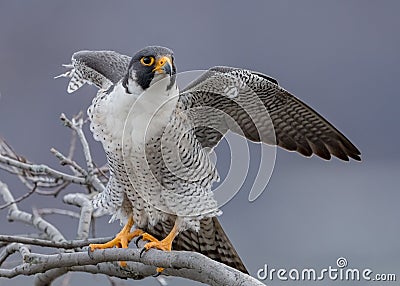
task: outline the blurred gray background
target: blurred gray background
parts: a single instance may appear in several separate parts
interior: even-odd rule
[[[250,175],[242,189],[223,209],[222,224],[252,275],[266,263],[271,268],[301,269],[312,267],[318,269],[335,266],[337,257],[346,257],[351,268],[370,268],[376,273],[395,273],[400,280],[399,163],[399,117],[400,33],[400,1],[231,1],[227,4],[211,1],[150,1],[146,4],[129,1],[1,1],[0,9],[0,133],[18,152],[35,162],[47,164],[62,169],[48,150],[52,147],[67,152],[70,133],[57,119],[62,112],[70,116],[86,109],[95,94],[94,87],[86,87],[72,96],[66,93],[67,80],[53,80],[54,76],[64,72],[61,63],[69,63],[72,53],[79,50],[113,50],[130,55],[146,45],[164,45],[173,49],[179,71],[206,69],[215,65],[235,66],[260,71],[278,79],[280,84],[320,112],[356,144],[362,152],[363,162],[324,161],[317,158],[308,159],[279,149],[273,175],[264,193],[253,203],[247,202],[248,192],[258,165],[251,165]],[[72,273],[68,285],[108,285],[104,276]],[[34,207],[62,206],[60,200],[34,195],[20,205],[22,209],[29,211]],[[7,211],[3,209],[0,213],[0,233],[14,234],[31,232],[32,228],[16,223],[8,223],[5,219]],[[268,285],[364,285],[364,282],[325,281],[317,282],[292,282],[275,280],[264,280]],[[68,238],[74,239],[77,222],[69,218],[49,217],[50,221],[57,223]],[[27,191],[5,172],[0,172],[0,179],[7,183],[17,197]],[[88,133],[96,163],[104,163],[104,155],[99,143],[92,140]],[[98,227],[98,235],[112,236],[120,229],[118,223]],[[0,285],[30,284],[33,277],[0,280]],[[158,285],[152,277],[141,281],[120,281],[121,285]],[[216,152],[222,154],[217,160],[223,171],[226,151],[222,145]],[[182,279],[169,279],[171,285],[198,285]],[[256,159],[259,149],[253,143],[250,150]],[[396,285],[393,281],[381,284],[375,281],[374,285]],[[55,285],[63,285],[63,277],[56,281]],[[76,187],[67,191],[81,191]]]

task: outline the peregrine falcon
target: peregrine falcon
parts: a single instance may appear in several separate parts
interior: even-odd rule
[[[143,251],[153,248],[169,251],[173,249],[180,250],[197,251],[246,273],[246,268],[217,220],[220,211],[213,195],[212,184],[219,179],[217,171],[209,155],[211,150],[217,145],[229,130],[252,141],[279,146],[290,151],[295,151],[307,157],[314,154],[328,161],[332,155],[342,160],[361,160],[359,150],[336,128],[312,109],[281,87],[275,79],[261,73],[243,69],[227,67],[213,67],[182,90],[178,90],[174,54],[169,48],[151,46],[138,51],[132,58],[112,51],[81,51],[73,54],[71,64],[65,66],[71,69],[61,76],[70,78],[67,92],[74,92],[86,83],[96,85],[99,90],[87,112],[91,122],[90,127],[95,139],[101,142],[106,153],[110,172],[110,177],[106,189],[94,198],[93,203],[96,208],[102,208],[126,225],[112,241],[102,245],[91,245],[91,250],[116,246],[125,248],[134,237],[148,241],[145,245]]]

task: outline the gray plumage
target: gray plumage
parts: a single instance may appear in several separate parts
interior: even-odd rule
[[[126,73],[127,68],[131,58],[112,51],[80,51],[73,54],[71,61],[71,64],[63,65],[66,67],[72,69],[57,77],[69,77],[70,81],[67,88],[68,93],[74,92],[86,83],[88,84],[92,84],[101,89],[108,89],[113,84],[117,83]]]
[[[218,78],[226,73],[242,73],[250,79],[246,81],[248,87],[253,88],[265,106],[266,110],[271,118],[276,135],[276,145],[291,151],[296,151],[305,156],[310,156],[314,154],[324,159],[330,159],[332,155],[347,161],[349,157],[360,162],[360,151],[339,131],[331,124],[311,108],[278,85],[277,81],[271,77],[259,73],[246,70],[226,67],[214,67],[181,91],[184,96],[183,101],[191,101],[186,107],[209,106],[226,110],[225,105],[234,104],[222,95],[218,95],[213,98],[206,93],[192,91],[196,88],[200,88],[209,77],[214,76],[214,83],[218,83]],[[131,57],[119,54],[113,51],[81,51],[73,54],[72,59],[72,65],[65,65],[73,69],[62,75],[71,78],[70,85],[73,79],[84,83],[71,91],[75,91],[85,83],[94,83],[98,88],[109,89],[108,80],[113,84],[117,83],[126,73]],[[204,147],[215,147],[222,136],[215,133],[210,135],[210,140],[202,133],[209,128],[198,128],[196,134]],[[252,133],[244,129],[247,134],[247,138],[256,142],[260,142],[258,134]],[[264,142],[273,144],[275,142]],[[243,124],[243,120],[238,122]]]
[[[145,136],[142,150],[139,143],[135,144],[135,136],[124,141],[122,129],[127,127],[121,123],[140,125],[145,118],[139,112],[129,113],[131,102],[127,99],[129,94],[139,93],[140,86],[134,84],[138,74],[131,70],[130,57],[107,51],[92,52],[86,51],[73,54],[71,70],[61,76],[72,78],[67,90],[72,93],[85,83],[94,83],[100,90],[88,111],[91,121],[91,129],[96,140],[101,141],[106,152],[111,175],[106,190],[94,200],[95,207],[102,207],[123,221],[131,214],[137,226],[160,239],[164,238],[171,230],[174,224],[178,221],[180,234],[174,241],[173,248],[179,250],[198,251],[214,259],[246,272],[244,265],[215,217],[220,213],[211,191],[211,184],[218,179],[218,174],[208,155],[207,148],[214,148],[229,129],[250,140],[278,146],[308,156],[315,154],[325,159],[330,159],[332,154],[342,160],[360,160],[360,151],[332,125],[304,103],[279,86],[276,80],[263,74],[242,69],[223,67],[212,68],[180,92],[176,101],[171,101],[169,109],[157,115],[149,136]],[[173,94],[174,88],[169,84],[164,87]],[[155,49],[146,48],[144,52]]]

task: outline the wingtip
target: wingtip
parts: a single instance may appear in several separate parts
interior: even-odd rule
[[[333,157],[335,157],[340,160],[343,161],[349,162],[352,159],[356,161],[361,162],[362,160],[360,154],[352,153],[347,153],[344,155],[340,153],[335,154],[331,153],[325,154],[326,153],[319,154],[321,153],[316,153],[314,152],[313,154],[326,161],[330,161]]]
[[[326,161],[330,161],[332,159],[332,155],[330,153],[326,154],[319,154],[315,153],[317,156]]]
[[[350,157],[354,160],[360,162],[362,161],[361,157],[361,153],[359,154],[350,154],[349,157]]]
[[[341,157],[334,155],[337,159],[348,162],[352,161],[350,160],[352,159],[356,161],[361,162],[362,160],[360,156],[356,154],[351,153],[347,153],[345,157],[343,156],[339,156]]]

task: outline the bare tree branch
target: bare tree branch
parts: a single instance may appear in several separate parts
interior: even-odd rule
[[[64,202],[70,204],[75,205],[81,207],[81,213],[79,221],[77,235],[77,239],[87,239],[89,236],[90,229],[90,225],[92,217],[93,208],[90,200],[85,195],[81,194],[77,193],[79,194],[69,194],[65,196],[64,197]]]
[[[125,272],[125,278],[129,273],[129,278],[141,277],[145,274],[151,275],[155,273],[155,265],[166,268],[164,274],[187,278],[212,285],[265,285],[257,280],[237,270],[208,258],[198,253],[178,251],[165,252],[153,249],[140,258],[140,249],[105,249],[92,252],[64,253],[50,255],[36,254],[31,254],[25,259],[25,263],[10,269],[0,269],[0,276],[11,278],[20,275],[31,275],[39,273],[43,273],[49,270],[61,268],[91,265],[111,261],[126,261],[141,262],[133,264],[129,263],[127,268],[118,266],[121,270]],[[145,270],[141,263],[149,267]],[[97,273],[101,273],[99,268]],[[117,273],[114,268],[113,272]],[[30,264],[28,268],[26,264]],[[108,268],[109,273],[111,268]]]
[[[36,216],[23,211],[19,210],[11,193],[8,188],[8,186],[0,181],[0,194],[2,195],[5,202],[10,204],[9,206],[9,210],[7,218],[11,221],[20,221],[33,226],[37,229],[41,231],[46,234],[49,239],[58,242],[64,242],[66,241],[64,237],[56,227],[45,220],[39,216]]]
[[[7,245],[4,250],[0,253],[0,266],[2,265],[4,261],[8,258],[8,256],[14,253],[19,251],[22,255],[23,259],[26,255],[29,255],[29,251],[26,246],[23,245],[19,243],[12,243],[8,245]],[[22,249],[24,250],[21,250]]]

